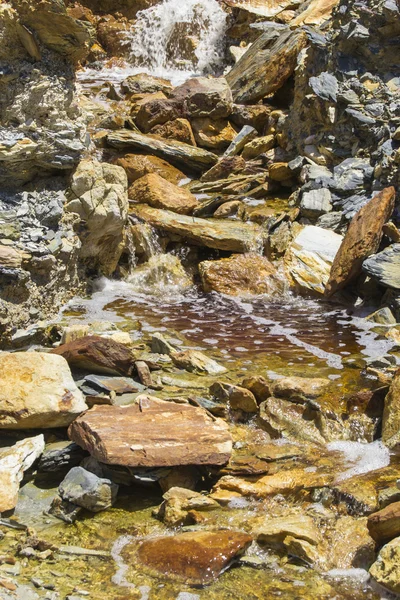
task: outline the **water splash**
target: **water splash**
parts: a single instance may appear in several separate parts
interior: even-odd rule
[[[165,298],[179,296],[181,292],[191,286],[192,282],[186,273],[178,257],[171,254],[160,254],[152,255],[147,262],[134,270],[130,275],[127,280],[131,287],[132,291],[136,293]]]
[[[363,474],[390,465],[390,453],[387,447],[380,441],[375,441],[371,443],[366,443],[343,441],[335,441],[327,444],[327,448],[332,451],[338,451],[342,453],[347,464],[345,469],[336,480],[337,482],[345,480],[353,476]]]
[[[216,0],[163,0],[163,2],[147,9],[139,12],[134,26],[128,34],[131,47],[131,56],[130,61],[132,65],[153,75],[169,78],[175,83],[178,77],[182,80],[182,73],[187,76],[216,72],[222,67],[224,54],[224,46],[223,42],[228,23],[228,17]]]

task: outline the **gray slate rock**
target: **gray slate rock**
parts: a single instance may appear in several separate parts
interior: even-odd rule
[[[118,491],[118,486],[107,479],[102,479],[80,467],[74,467],[67,475],[59,487],[59,493],[61,498],[76,505],[96,513],[111,507],[116,499]]]
[[[322,188],[320,189],[312,190],[304,193],[300,205],[301,212],[302,216],[312,219],[316,219],[322,215],[330,212],[332,209],[331,199],[332,199],[331,193],[328,189]]]
[[[323,72],[317,77],[310,77],[309,83],[315,94],[322,99],[328,101],[335,102],[335,104],[337,100],[338,88],[339,90],[338,82],[335,76],[327,72]]]
[[[381,252],[372,256],[365,260],[362,267],[364,271],[378,281],[382,285],[393,289],[400,290],[400,244],[393,244]]]
[[[47,473],[59,473],[65,472],[78,465],[87,454],[87,453],[74,442],[66,441],[53,443],[47,446],[38,464],[38,472]]]

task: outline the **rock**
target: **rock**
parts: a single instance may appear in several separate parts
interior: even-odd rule
[[[172,536],[151,538],[141,542],[137,549],[137,556],[140,563],[154,572],[165,576],[183,581],[187,584],[196,585],[203,585],[211,583],[231,564],[233,560],[243,554],[252,542],[251,536],[241,532],[224,530],[213,532],[200,531],[177,534]]]
[[[169,355],[176,351],[176,348],[170,344],[168,340],[164,336],[164,335],[160,333],[156,333],[152,335],[151,344],[151,352],[158,354],[165,354]]]
[[[180,352],[171,352],[170,355],[174,363],[178,368],[182,368],[190,372],[207,373],[210,375],[217,375],[226,372],[227,369],[212,359],[211,359],[201,352],[196,350],[184,350]]]
[[[245,388],[251,391],[255,397],[258,404],[259,404],[271,396],[271,390],[270,383],[263,377],[258,375],[245,378],[241,385]]]
[[[256,248],[262,245],[262,229],[255,225],[235,221],[215,220],[196,218],[177,214],[170,211],[151,208],[145,205],[131,206],[131,213],[142,219],[157,229],[161,229],[171,234],[178,235],[197,244],[212,248],[234,252],[248,252],[249,248]]]
[[[107,338],[92,335],[84,337],[51,350],[51,355],[60,355],[67,361],[69,365],[80,369],[103,374],[120,375],[125,375],[130,376],[134,368],[134,358],[130,350],[124,345]]]
[[[8,269],[17,269],[21,268],[22,262],[24,256],[23,253],[13,247],[0,245],[0,267]]]
[[[363,261],[369,256],[377,251],[383,234],[382,230],[383,226],[389,219],[394,209],[395,191],[393,187],[384,190],[378,194],[359,211],[352,220],[338,252],[332,265],[331,273],[326,287],[325,294],[330,296],[344,287],[360,274]]]
[[[228,405],[227,408],[233,410],[240,410],[246,413],[258,413],[258,406],[255,398],[252,392],[245,388],[227,383],[215,382],[210,388],[209,392],[217,401],[222,402]]]
[[[127,180],[125,171],[119,166],[105,163],[101,163],[87,159],[82,161],[79,165],[73,176],[68,194],[68,202],[65,207],[65,212],[76,213],[81,218],[83,231],[81,235],[82,245],[80,253],[82,259],[88,263],[91,268],[96,267],[105,275],[111,275],[115,270],[124,248],[124,229],[126,224],[128,211]]]
[[[274,396],[288,399],[294,401],[298,400],[303,401],[307,398],[317,398],[322,395],[331,382],[327,379],[321,378],[291,377],[284,377],[271,384],[271,390]]]
[[[398,371],[393,379],[388,393],[385,399],[382,423],[382,440],[389,448],[394,449],[400,445],[400,372]]]
[[[65,344],[86,336],[89,334],[89,325],[83,324],[77,325],[71,325],[63,328],[61,339],[61,344]]]
[[[271,111],[271,107],[263,104],[247,105],[242,105],[234,104],[230,118],[231,122],[235,125],[242,128],[247,125],[256,129],[259,133],[263,132],[268,123],[269,115]]]
[[[331,272],[332,265],[343,239],[342,236],[328,230],[313,226],[306,226],[296,237],[289,247],[284,257],[284,261],[286,270],[293,282],[293,285],[301,289],[323,294]]]
[[[368,529],[373,539],[380,545],[400,536],[400,502],[395,502],[375,513],[368,516]]]
[[[397,537],[383,547],[380,551],[377,559],[371,567],[369,571],[370,574],[376,582],[385,588],[397,594],[400,593],[400,537]]]
[[[165,98],[164,94],[158,93],[146,96],[143,100],[138,103],[139,107],[135,119],[135,123],[140,130],[145,133],[149,133],[154,127],[173,121],[182,116],[182,112],[176,104]]]
[[[50,354],[34,352],[13,353],[3,352],[0,357],[0,429],[26,429],[64,427],[68,426],[75,418],[87,409],[83,396],[76,386],[67,363],[64,358]]]
[[[327,189],[321,188],[323,189],[313,190],[303,193],[300,207],[302,216],[312,219],[316,219],[322,215],[332,211],[332,206],[331,202],[332,198],[331,192]]]
[[[287,163],[283,162],[277,162],[272,164],[269,168],[268,173],[268,177],[272,180],[278,182],[283,182],[287,180],[290,180],[293,174],[290,168]]]
[[[128,194],[130,200],[143,204],[147,204],[152,207],[170,210],[178,214],[188,215],[192,213],[200,204],[193,194],[188,190],[171,183],[156,173],[150,173],[135,181],[130,187]]]
[[[221,219],[226,219],[245,220],[246,216],[246,206],[243,202],[239,201],[230,201],[222,204],[214,213],[212,218]]]
[[[312,409],[277,398],[271,397],[260,404],[260,411],[258,419],[259,425],[269,433],[274,438],[285,438],[294,442],[303,441],[319,444],[323,444],[325,440],[317,426],[319,415],[313,413]]]
[[[122,82],[121,87],[122,91],[126,94],[151,94],[160,91],[168,95],[168,93],[172,91],[173,87],[170,81],[159,77],[155,77],[146,73],[140,73],[129,76]]]
[[[214,166],[208,171],[202,175],[201,180],[203,182],[207,182],[216,181],[221,179],[225,179],[232,175],[240,173],[244,170],[246,166],[246,162],[242,157],[236,156],[230,157],[222,157],[215,166]]]
[[[227,80],[232,90],[233,97],[235,102],[244,104],[258,101],[280,89],[294,71],[299,53],[305,47],[307,40],[305,33],[299,30],[295,31],[286,30],[277,38],[270,32],[263,33],[252,45],[227,75]]]
[[[192,118],[199,118],[206,117],[212,119],[219,119],[228,117],[232,110],[232,95],[231,90],[226,80],[222,77],[216,78],[196,77],[187,81],[183,84],[172,91],[170,98],[183,104],[184,112]]]
[[[16,507],[18,497],[19,487],[25,471],[30,468],[41,455],[44,449],[45,444],[43,434],[20,441],[10,448],[2,448],[0,451],[0,514]]]
[[[234,139],[236,136],[236,132],[228,120],[222,119],[214,120],[208,117],[202,117],[204,118],[193,119],[192,124],[194,136],[198,146],[210,149],[214,151],[222,151],[226,149]]]
[[[273,148],[275,144],[275,137],[272,135],[268,135],[258,138],[256,138],[245,145],[242,152],[242,157],[246,160],[250,160],[255,158]]]
[[[259,543],[270,546],[277,546],[282,545],[288,536],[301,540],[304,540],[316,547],[321,541],[321,535],[312,518],[308,516],[299,514],[294,515],[288,515],[284,517],[273,517],[269,516],[262,518],[261,523],[256,523],[253,527],[253,532],[256,536]]]
[[[78,466],[86,454],[75,442],[65,441],[61,442],[55,442],[47,445],[39,461],[37,469],[39,473],[55,473],[60,474],[65,473],[73,467]]]
[[[368,569],[374,561],[375,557],[375,544],[368,531],[366,517],[356,518],[346,515],[339,518],[335,525],[335,528],[329,544],[329,567],[332,569]]]
[[[362,266],[363,271],[365,272],[376,280],[382,285],[396,290],[400,290],[400,244],[393,244],[381,252],[372,256],[365,260]]]
[[[163,496],[164,502],[160,505],[156,516],[168,526],[173,527],[184,524],[188,517],[188,513],[192,510],[201,511],[209,511],[219,508],[219,504],[214,500],[206,496],[194,491],[178,487],[171,487]]]
[[[122,130],[117,132],[112,132],[107,135],[107,143],[112,147],[119,149],[133,148],[147,154],[151,154],[168,161],[187,172],[201,172],[209,169],[217,162],[218,158],[216,155],[203,149],[198,148],[172,140],[167,142],[157,138],[136,133],[129,130]]]
[[[225,465],[229,460],[232,447],[232,443],[227,424],[219,419],[212,420],[203,409],[184,404],[168,402],[145,396],[140,396],[133,405],[123,407],[111,406],[95,406],[73,423],[69,430],[70,438],[88,451],[102,463],[128,466],[155,467],[190,465]]]
[[[115,164],[122,167],[126,172],[128,179],[128,183],[131,184],[135,181],[150,173],[156,173],[171,183],[176,185],[185,178],[185,175],[167,162],[155,156],[148,155],[128,154],[120,158],[116,159]]]
[[[102,479],[78,466],[71,469],[59,486],[58,490],[61,498],[66,501],[96,513],[109,508],[115,503],[118,491],[118,486],[107,479]]]
[[[179,118],[154,126],[150,131],[151,134],[167,139],[171,139],[194,146],[196,146],[196,140],[193,132],[191,123],[186,119]]]
[[[244,126],[233,140],[224,154],[224,157],[232,157],[240,153],[246,145],[251,141],[257,137],[257,131],[252,127],[247,125]]]
[[[252,253],[247,253],[240,255],[233,255],[229,258],[212,261],[204,261],[199,264],[199,268],[203,289],[207,292],[213,291],[234,296],[265,294],[272,294],[279,290],[283,287],[276,270],[272,263],[266,258],[258,254]]]
[[[303,4],[306,8],[299,13],[297,17],[293,19],[290,24],[293,28],[302,25],[320,25],[331,16],[333,8],[338,4],[338,0],[313,0],[307,4]]]

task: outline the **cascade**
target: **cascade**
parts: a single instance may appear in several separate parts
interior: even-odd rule
[[[163,2],[145,10],[140,11],[134,27],[128,34],[131,47],[131,62],[133,66],[157,76],[166,77],[176,81],[183,75],[216,72],[223,65],[224,47],[224,38],[227,26],[227,15],[216,0],[186,0],[182,3],[178,0],[164,0]]]

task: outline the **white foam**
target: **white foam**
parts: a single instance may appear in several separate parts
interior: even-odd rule
[[[365,570],[360,568],[351,568],[349,569],[333,569],[327,572],[327,575],[335,579],[349,579],[362,585],[366,584],[370,578],[369,572]]]
[[[371,443],[364,443],[344,441],[335,441],[327,444],[327,448],[332,451],[339,451],[344,455],[345,465],[344,470],[337,478],[337,482],[342,481],[351,477],[369,472],[390,465],[390,453],[387,447],[380,441],[375,441]]]
[[[120,536],[115,542],[112,547],[111,551],[111,555],[116,564],[118,568],[116,573],[112,577],[112,582],[121,587],[135,588],[136,586],[130,582],[126,579],[126,575],[129,568],[125,563],[121,555],[122,550],[134,539],[132,536]]]

